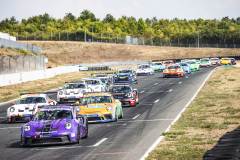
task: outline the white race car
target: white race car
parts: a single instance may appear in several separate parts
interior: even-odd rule
[[[60,87],[58,92],[57,93],[57,99],[58,103],[72,102],[76,102],[81,100],[84,92],[90,92],[92,91],[91,87],[90,89],[86,83],[81,81],[79,82],[65,82],[65,86],[64,87]]]
[[[102,82],[100,78],[83,78],[82,81],[84,81],[88,86],[88,87],[92,89],[92,92],[102,92],[106,91],[107,87],[107,85],[103,82]]]
[[[7,122],[26,122],[25,118],[28,117],[33,117],[38,110],[39,106],[54,105],[58,104],[57,103],[56,101],[49,98],[47,94],[24,94],[26,95],[21,95],[19,99],[18,99],[16,103],[15,102],[11,102],[11,104],[12,106],[7,109]]]
[[[142,65],[138,65],[136,72],[137,75],[154,75],[154,69],[151,65],[147,64],[140,64]]]
[[[86,67],[79,65],[81,66],[77,66],[79,67],[79,71],[87,71],[88,69],[88,67]]]

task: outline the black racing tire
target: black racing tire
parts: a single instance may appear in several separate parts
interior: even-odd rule
[[[136,104],[139,104],[139,98],[138,98],[136,99],[135,100]],[[138,95],[138,97],[139,97],[139,96]]]
[[[115,116],[115,120],[113,121],[118,122],[118,116],[117,111],[116,109]]]
[[[88,138],[89,134],[88,127],[88,120],[86,120],[86,127],[85,131],[86,129],[85,134],[82,138]]]
[[[123,112],[121,107],[121,114],[119,118],[119,119],[123,119]]]
[[[77,142],[75,143],[80,143],[80,139],[81,139],[79,127],[78,125],[77,132]]]

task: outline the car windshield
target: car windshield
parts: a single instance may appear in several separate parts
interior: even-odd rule
[[[150,68],[150,66],[148,65],[139,65],[138,68]]]
[[[118,73],[132,73],[132,70],[119,70]]]
[[[132,89],[128,86],[112,86],[108,88],[108,91],[111,92],[130,92],[131,90]]]
[[[85,88],[85,84],[67,84],[63,87],[66,89],[72,89]]]
[[[20,98],[17,103],[18,104],[24,104],[39,103],[46,103],[46,101],[44,97],[22,97],[24,98]]]
[[[96,84],[97,84],[97,85],[101,83],[97,80],[85,80],[86,83],[91,85]]]
[[[210,60],[220,60],[217,58],[213,58]]]
[[[168,66],[168,69],[176,69],[180,68],[180,66],[174,65],[170,66]]]
[[[180,64],[180,66],[187,66],[189,65],[185,63],[181,63],[183,64]]]
[[[221,60],[229,60],[229,58],[224,58]]]
[[[165,64],[169,64],[173,62],[170,61],[166,61]]]
[[[153,63],[153,66],[160,65],[162,65],[162,63]]]
[[[112,103],[111,97],[109,96],[104,96],[100,95],[98,96],[90,96],[86,97],[83,99],[81,104],[84,105],[95,103]]]
[[[196,62],[190,62],[190,64],[196,64]]]
[[[72,112],[69,110],[53,110],[49,109],[51,110],[41,110],[38,112],[36,114],[33,119],[33,121],[46,120],[62,119],[72,119]]]
[[[105,78],[101,78],[101,80],[103,83],[107,83],[108,82],[108,78],[106,76]]]

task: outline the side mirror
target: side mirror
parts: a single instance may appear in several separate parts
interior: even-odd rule
[[[11,102],[11,105],[15,105],[15,102]]]
[[[62,87],[59,87],[59,90],[62,90]]]
[[[30,121],[30,117],[26,117],[25,120],[26,121],[30,122],[28,121]]]

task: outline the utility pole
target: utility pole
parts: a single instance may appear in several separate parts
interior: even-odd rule
[[[199,47],[199,31],[197,31],[198,35],[198,49]]]
[[[93,24],[92,26],[92,43],[93,41]]]
[[[85,29],[85,47],[86,45],[86,33],[87,29]]]

